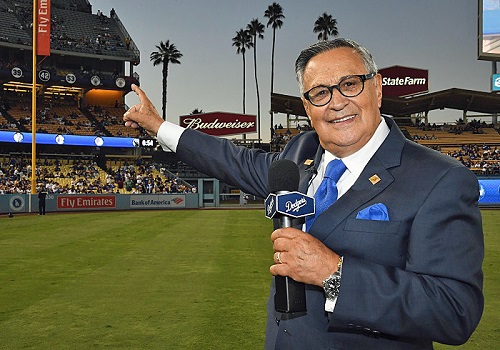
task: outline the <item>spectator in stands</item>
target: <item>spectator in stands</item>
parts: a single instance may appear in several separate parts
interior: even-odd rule
[[[431,349],[433,341],[454,344],[465,343],[480,321],[484,303],[482,289],[482,264],[484,252],[481,216],[477,204],[479,191],[476,176],[453,159],[406,139],[392,119],[380,116],[382,81],[372,57],[367,50],[350,40],[336,39],[332,41],[321,41],[302,51],[296,62],[296,70],[304,106],[315,131],[298,134],[281,153],[269,153],[237,146],[230,142],[164,121],[142,90],[133,84],[140,101],[123,116],[127,126],[144,128],[157,137],[162,146],[175,152],[178,158],[210,176],[216,177],[248,193],[265,198],[269,193],[267,178],[269,166],[278,159],[292,159],[299,168],[301,190],[312,194],[319,187],[328,162],[332,160],[347,167],[337,184],[339,199],[322,213],[305,233],[302,225],[274,230],[271,236],[275,253],[271,274],[287,276],[306,284],[307,312],[286,314],[274,310],[274,284],[269,298],[266,349],[324,349],[328,348],[379,349]]]

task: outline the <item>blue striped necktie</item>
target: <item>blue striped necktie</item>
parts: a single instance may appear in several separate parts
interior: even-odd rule
[[[334,159],[328,163],[323,179],[314,196],[315,200],[315,215],[311,216],[306,219],[306,232],[308,232],[313,223],[318,216],[332,204],[336,201],[338,196],[337,183],[340,178],[347,168],[340,159]]]

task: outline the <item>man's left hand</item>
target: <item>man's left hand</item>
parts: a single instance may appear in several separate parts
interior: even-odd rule
[[[271,236],[273,243],[275,264],[270,267],[270,272],[274,275],[288,276],[296,281],[323,287],[322,282],[337,270],[340,257],[334,252],[327,247],[320,241],[311,235],[295,228],[281,228],[274,231]]]

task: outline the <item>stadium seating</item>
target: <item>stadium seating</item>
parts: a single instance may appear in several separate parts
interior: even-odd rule
[[[19,20],[15,14],[15,7],[13,7],[11,1],[9,6],[6,1],[0,0],[0,25],[2,29],[0,36],[0,41],[9,42],[9,43],[27,45],[31,45],[31,36],[28,32],[30,27],[26,28]]]
[[[138,137],[148,135],[141,129],[133,129],[125,127],[122,120],[124,109],[120,107],[89,106],[86,110],[96,121],[98,125],[102,126],[102,128],[108,132],[110,136],[129,137]]]
[[[464,131],[458,134],[450,132],[450,126],[449,126],[443,130],[422,130],[421,128],[413,127],[406,127],[412,137],[418,136],[414,138],[418,143],[429,146],[438,145],[451,145],[474,144],[481,144],[500,145],[500,135],[493,127],[481,128],[481,133],[475,133],[472,131]]]
[[[51,49],[56,50],[127,58],[134,61],[139,61],[138,53],[128,48],[126,42],[127,34],[122,31],[115,18],[109,17],[102,14],[92,14],[87,1],[52,1]],[[0,24],[2,28],[2,34],[0,34],[0,41],[24,45],[31,45],[32,41],[32,0],[19,0],[14,3],[0,0]]]
[[[51,193],[67,193],[71,194],[82,193],[114,193],[129,194],[152,193],[184,193],[192,191],[192,186],[164,167],[154,163],[150,158],[124,157],[109,160],[104,168],[99,167],[96,161],[90,156],[59,156],[53,155],[51,156],[42,156],[37,159],[37,176],[36,183],[39,190],[44,188]],[[17,193],[30,193],[31,160],[28,154],[22,155],[0,155],[0,194]]]

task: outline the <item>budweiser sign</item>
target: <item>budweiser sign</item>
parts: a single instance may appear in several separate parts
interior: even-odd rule
[[[210,135],[218,136],[222,136],[251,133],[256,132],[256,116],[254,115],[228,113],[224,112],[213,112],[209,113],[197,114],[180,117],[180,125],[186,128],[195,129]]]
[[[394,66],[382,69],[378,72],[382,75],[383,96],[392,96],[399,97],[412,95],[420,93],[428,92],[428,70],[399,66]]]

